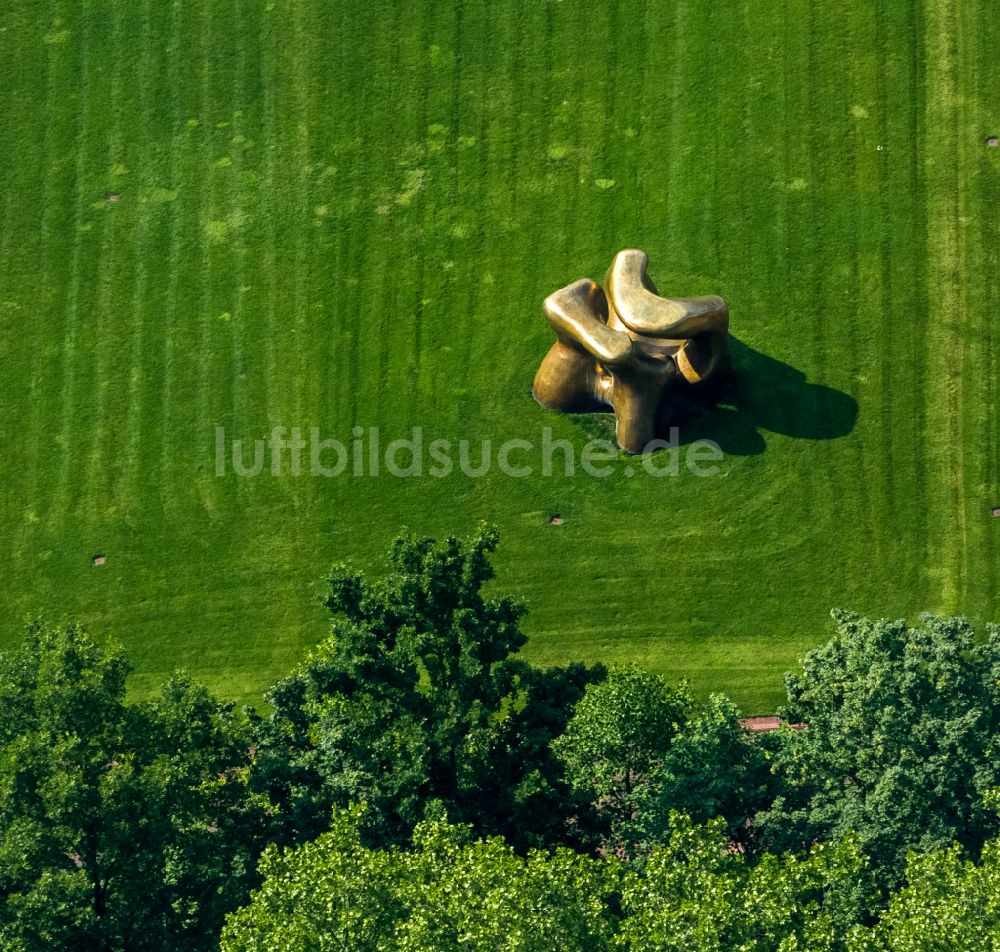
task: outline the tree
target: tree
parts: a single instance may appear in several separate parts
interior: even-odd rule
[[[616,945],[645,952],[684,950],[688,952],[728,952],[736,949],[757,952],[820,951],[842,949],[841,938],[858,915],[857,879],[864,869],[865,859],[849,840],[815,845],[806,857],[767,855],[756,865],[728,847],[724,822],[718,819],[700,827],[678,813],[670,815],[667,843],[652,850],[641,871],[631,870],[624,875],[621,890],[622,923]]]
[[[483,735],[488,740],[474,786],[466,793],[466,805],[459,815],[481,834],[498,834],[519,850],[565,844],[585,850],[598,844],[599,820],[588,799],[577,794],[565,779],[563,765],[551,749],[551,742],[565,731],[574,706],[586,688],[604,676],[604,668],[574,664],[542,670],[526,665],[517,676],[517,695],[491,724],[491,730]]]
[[[828,644],[806,655],[801,673],[786,675],[788,703],[783,716],[809,725],[804,731],[786,731],[775,741],[774,770],[784,788],[772,807],[758,817],[765,842],[771,850],[803,849],[810,843],[852,832],[871,859],[884,887],[900,883],[908,851],[928,852],[945,847],[954,840],[974,854],[997,828],[997,817],[984,803],[984,793],[998,783],[997,730],[1000,725],[1000,636],[995,628],[981,644],[966,621],[922,616],[919,628],[900,621],[875,621],[836,611],[837,633]]]
[[[926,855],[911,854],[907,865],[905,886],[891,897],[888,909],[877,926],[870,930],[858,930],[852,935],[851,952],[935,952],[946,949],[960,949],[964,952],[994,952],[1000,945],[1000,841],[994,839],[987,843],[978,864],[968,859],[957,844]]]
[[[472,841],[470,827],[449,824],[442,815],[416,825],[411,849],[371,849],[363,846],[360,829],[362,810],[335,811],[331,830],[309,843],[283,852],[272,845],[262,857],[263,883],[248,905],[231,916],[222,936],[222,952],[322,952],[347,948],[360,952],[388,948],[425,952],[509,949],[530,952],[608,949],[617,924],[609,900],[618,883],[618,867],[565,849],[550,852],[533,850],[521,857],[500,838]]]
[[[672,741],[651,781],[652,801],[646,812],[647,839],[657,842],[667,827],[666,818],[672,811],[683,813],[698,823],[718,817],[725,818],[727,840],[745,852],[754,846],[754,830],[750,820],[772,800],[773,780],[765,748],[739,723],[739,712],[733,703],[723,695],[712,695],[706,704],[698,709]]]
[[[685,690],[672,690],[661,677],[631,666],[612,669],[605,681],[589,685],[578,703],[564,733],[552,743],[553,749],[566,765],[567,776],[574,790],[597,806],[607,823],[612,848],[629,848],[634,844],[642,824],[639,818],[648,805],[652,778],[659,769],[675,737],[690,714],[692,703]]]
[[[119,646],[99,646],[78,627],[50,628],[33,625],[22,648],[0,658],[0,876],[0,945],[17,950],[178,950],[203,948],[220,927],[225,914],[242,900],[251,885],[257,848],[252,841],[244,780],[247,758],[247,724],[228,706],[214,701],[204,690],[179,677],[166,684],[157,700],[133,706],[124,704],[128,665]]]
[[[587,824],[575,822],[557,761],[549,754],[548,741],[562,729],[585,685],[604,673],[577,665],[540,673],[513,656],[526,640],[518,625],[525,609],[509,597],[484,598],[482,587],[494,577],[489,558],[499,541],[495,530],[485,528],[468,541],[398,538],[390,553],[390,572],[374,582],[341,565],[329,574],[326,605],[333,616],[332,631],[294,675],[277,684],[268,697],[274,711],[260,729],[254,782],[280,810],[281,828],[274,834],[279,842],[298,842],[326,828],[331,806],[366,801],[365,834],[371,844],[404,843],[430,802],[441,802],[456,820],[473,823],[479,833],[504,833],[521,847],[579,836]]]
[[[864,858],[851,843],[819,844],[805,857],[766,857],[758,865],[727,849],[723,823],[716,821],[702,827],[677,814],[670,816],[668,843],[652,850],[642,869],[624,869],[614,858],[592,859],[566,849],[531,851],[521,857],[498,837],[473,841],[469,827],[450,825],[440,816],[417,825],[410,848],[372,849],[364,846],[360,832],[361,810],[335,811],[332,829],[314,841],[290,850],[269,847],[262,859],[263,882],[247,906],[231,915],[222,936],[222,952],[317,952],[348,948],[361,951],[389,948],[425,952],[475,950],[533,952],[624,949],[723,952],[734,949],[774,952],[840,950],[857,913],[855,882],[864,867]]]

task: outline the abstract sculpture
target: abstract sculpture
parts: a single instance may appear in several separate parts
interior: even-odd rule
[[[722,297],[661,298],[646,273],[648,258],[643,251],[628,249],[617,253],[606,276],[605,288],[586,278],[553,293],[543,302],[547,319],[558,337],[536,373],[532,393],[540,405],[567,413],[591,412],[611,406],[616,416],[616,438],[620,447],[629,453],[640,454],[657,435],[662,410],[669,393],[676,388],[702,387],[728,368],[728,308]]]

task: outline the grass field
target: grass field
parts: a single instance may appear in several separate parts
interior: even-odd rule
[[[1000,279],[1000,151],[983,143],[1000,129],[1000,34],[992,1],[630,0],[371,0],[363,5],[324,0],[7,0],[0,9],[0,537],[5,541],[1,644],[15,640],[26,614],[78,619],[128,645],[141,691],[179,665],[231,696],[252,699],[326,630],[317,581],[337,559],[373,567],[402,524],[424,534],[465,533],[484,517],[501,527],[500,584],[529,601],[530,659],[634,660],[705,691],[726,690],[751,712],[769,710],[782,694],[781,673],[828,634],[832,605],[900,617],[926,609],[997,620],[999,500],[997,429]],[[545,294],[583,275],[599,278],[618,248],[646,248],[657,285],[676,294],[721,293],[730,301],[739,381],[733,401],[683,433],[716,439],[727,453],[717,478],[627,476],[623,458],[611,477],[353,478],[215,476],[215,426],[243,440],[295,425],[349,441],[354,426],[378,426],[384,442],[423,426],[427,439],[539,439],[543,425],[580,446],[608,421],[554,416],[530,400],[531,377],[552,339],[539,307]]]

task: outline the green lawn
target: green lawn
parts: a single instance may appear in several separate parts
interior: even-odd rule
[[[1,643],[17,639],[25,615],[80,619],[128,645],[141,691],[179,665],[231,696],[252,699],[326,630],[317,581],[337,559],[374,567],[401,524],[426,534],[466,533],[483,517],[501,526],[500,585],[528,600],[529,657],[539,662],[632,660],[764,712],[782,695],[781,673],[829,633],[832,605],[892,616],[961,611],[981,623],[998,618],[998,407],[1000,152],[983,141],[1000,130],[1000,34],[992,0],[813,2],[809,0],[368,0],[7,0],[0,9],[0,536],[5,543]],[[627,476],[623,458],[611,477],[449,478],[215,476],[214,427],[247,440],[293,425],[349,441],[353,426],[380,426],[383,442],[422,426],[428,439],[539,439],[543,425],[580,446],[608,420],[555,416],[530,399],[531,377],[552,339],[539,306],[545,294],[583,275],[599,278],[620,247],[646,248],[661,291],[722,294],[730,301],[739,381],[731,404],[685,430],[685,438],[714,437],[727,452],[716,478]]]

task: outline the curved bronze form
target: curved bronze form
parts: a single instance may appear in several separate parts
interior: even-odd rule
[[[647,274],[648,256],[642,251],[629,249],[618,252],[606,276],[606,291],[590,279],[582,279],[546,297],[543,310],[558,339],[544,359],[534,380],[533,395],[541,405],[564,412],[588,412],[611,406],[616,414],[616,440],[629,453],[642,453],[656,435],[658,418],[666,395],[673,386],[699,386],[718,376],[728,365],[728,307],[721,297],[670,298],[660,297]]]

